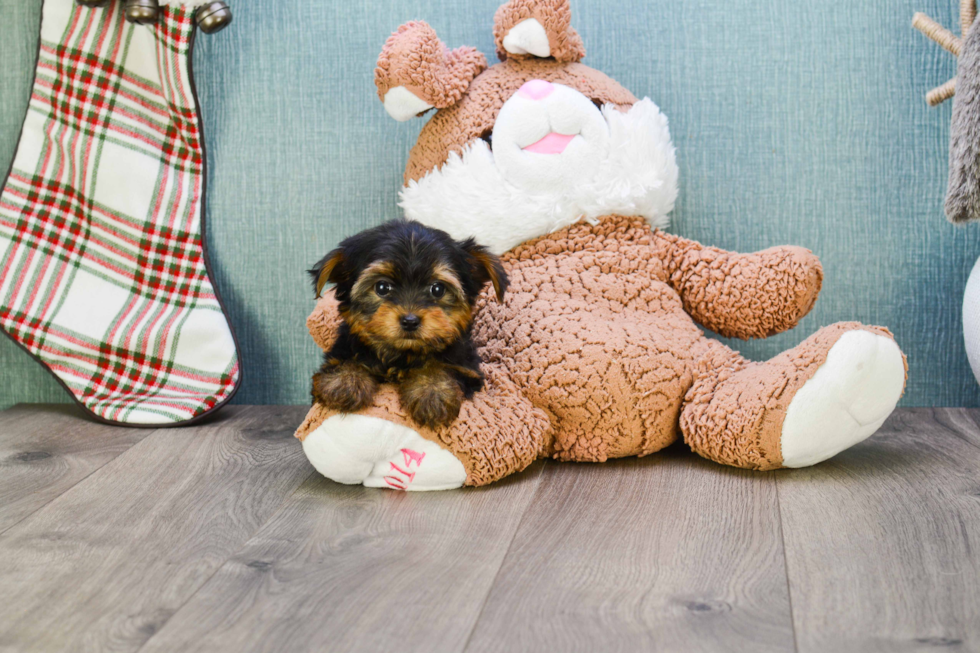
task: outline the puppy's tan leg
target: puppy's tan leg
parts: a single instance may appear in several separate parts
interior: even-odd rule
[[[430,429],[451,424],[458,416],[463,398],[463,392],[455,378],[440,363],[430,362],[424,366],[409,373],[398,389],[402,406],[417,424]]]
[[[328,408],[343,412],[355,412],[370,406],[379,386],[368,370],[355,363],[345,362],[331,366],[326,366],[313,376],[312,394],[315,400]]]

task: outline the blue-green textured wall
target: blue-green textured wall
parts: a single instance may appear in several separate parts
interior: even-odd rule
[[[573,0],[573,23],[586,41],[588,65],[606,72],[640,96],[649,95],[670,116],[682,177],[672,231],[723,248],[745,251],[786,243],[804,245],[821,255],[827,276],[818,306],[795,330],[764,341],[733,344],[752,358],[765,358],[793,345],[820,326],[849,318],[891,327],[909,357],[910,377],[904,405],[980,405],[980,391],[969,370],[961,338],[961,293],[980,248],[980,227],[954,228],[941,215],[951,103],[934,110],[925,105],[922,94],[955,74],[954,59],[910,28],[911,15],[920,9],[948,26],[957,25],[956,0],[724,0]],[[217,36],[200,38],[194,59],[209,148],[208,237],[217,280],[242,346],[246,377],[238,403],[303,403],[319,356],[303,325],[313,303],[303,270],[345,235],[397,215],[396,198],[405,159],[423,121],[399,124],[387,118],[375,94],[371,72],[382,42],[402,21],[425,18],[449,45],[472,44],[493,57],[492,17],[499,0],[238,0],[234,26]],[[0,0],[0,168],[9,164],[29,95],[40,0]],[[63,391],[30,358],[8,342],[0,340],[0,408],[21,401],[64,401]]]

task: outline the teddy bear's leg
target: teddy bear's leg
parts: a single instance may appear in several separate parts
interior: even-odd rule
[[[295,435],[302,440],[304,452],[320,474],[340,483],[416,491],[453,489],[466,485],[484,485],[521,470],[546,453],[551,445],[549,420],[545,413],[533,407],[501,366],[483,365],[487,380],[486,388],[464,403],[456,422],[433,432],[412,423],[400,406],[396,390],[390,386],[383,386],[371,408],[356,414],[338,414],[316,403]]]
[[[888,330],[851,323],[840,323],[824,328],[793,349],[762,363],[750,363],[717,341],[704,340],[699,351],[694,383],[686,397],[680,423],[685,440],[696,453],[719,463],[758,470],[803,467],[819,463],[874,434],[895,407],[904,389],[906,370],[904,357]]]

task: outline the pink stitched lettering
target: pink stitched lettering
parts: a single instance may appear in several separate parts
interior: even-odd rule
[[[389,486],[395,489],[406,490],[406,486],[401,484],[399,480],[391,476],[385,476],[384,479]]]
[[[414,481],[415,472],[409,472],[400,468],[394,463],[390,461],[390,465],[392,469],[396,470],[407,477],[409,482]]]
[[[413,462],[415,463],[417,467],[420,466],[422,461],[426,454],[409,449],[401,449],[406,467],[410,467]]]
[[[416,472],[408,471],[414,463],[417,468],[419,467],[426,454],[421,452],[409,449],[401,449],[406,469],[399,468],[394,462],[389,461],[392,471],[397,473],[382,477],[389,487],[403,491],[407,490],[407,485],[415,479]]]

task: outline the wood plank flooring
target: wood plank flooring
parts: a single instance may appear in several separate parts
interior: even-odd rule
[[[872,439],[815,468],[762,474],[730,469],[700,459],[679,445],[652,457],[591,465],[543,463],[489,488],[413,494],[336,485],[314,473],[291,434],[306,410],[302,407],[229,407],[207,423],[183,429],[141,430],[109,427],[88,421],[72,406],[19,406],[0,414],[0,651],[272,651],[503,651],[980,651],[980,410],[914,409],[898,411]]]

